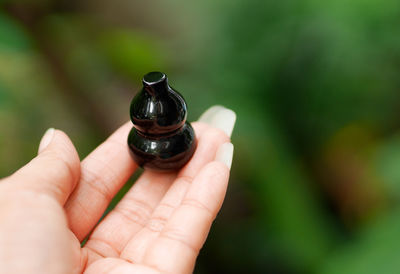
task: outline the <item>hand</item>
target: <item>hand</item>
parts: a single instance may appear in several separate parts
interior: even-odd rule
[[[230,110],[220,107],[212,107],[202,115],[199,122],[193,123],[198,141],[198,146],[192,159],[181,171],[172,173],[157,173],[146,170],[119,203],[103,220],[99,221],[111,200],[137,168],[130,156],[126,142],[131,123],[125,124],[81,162],[73,145],[67,136],[61,131],[52,129],[46,132],[40,144],[38,156],[12,175],[0,181],[0,273],[124,273],[189,273],[193,271],[196,258],[206,238],[212,223],[223,202],[227,186],[232,158],[233,147],[229,140],[235,121],[235,114]],[[84,247],[79,243],[92,231]]]

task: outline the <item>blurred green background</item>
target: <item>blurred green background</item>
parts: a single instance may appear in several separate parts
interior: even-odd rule
[[[113,131],[128,119],[130,101],[140,86],[141,77],[148,71],[161,70],[167,73],[173,86],[183,94],[188,103],[189,120],[193,121],[208,107],[215,104],[224,105],[237,111],[238,119],[232,139],[236,147],[230,186],[226,200],[198,260],[195,273],[400,273],[400,2],[393,0],[316,1],[272,0],[169,1],[89,0],[25,0],[3,1],[0,6],[0,177],[5,177],[35,156],[40,138],[48,127],[63,129],[71,138],[83,158]]]

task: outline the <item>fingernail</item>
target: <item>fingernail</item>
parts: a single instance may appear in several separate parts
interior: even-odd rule
[[[217,151],[216,155],[215,160],[224,163],[230,170],[232,163],[234,147],[232,143],[225,143],[221,145]]]
[[[202,114],[198,120],[200,122],[206,123],[210,124],[215,114],[220,110],[224,109],[224,107],[219,105],[214,105],[216,106],[213,106],[208,109]]]
[[[225,108],[219,110],[214,114],[210,123],[211,126],[218,128],[222,130],[223,130],[230,138],[235,124],[236,119],[236,115],[235,112],[229,109]]]
[[[50,144],[53,138],[54,134],[54,128],[49,128],[45,133],[42,138],[40,142],[40,143],[38,151],[40,153]]]

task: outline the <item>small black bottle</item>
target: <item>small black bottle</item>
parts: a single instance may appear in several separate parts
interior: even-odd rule
[[[148,169],[163,171],[177,170],[184,166],[190,159],[193,155],[197,144],[194,131],[190,124],[186,122],[187,112],[186,104],[182,96],[168,85],[168,80],[166,74],[159,72],[150,72],[143,77],[143,87],[137,95],[132,99],[130,110],[130,117],[134,126],[128,136],[128,144],[133,158],[139,166]]]

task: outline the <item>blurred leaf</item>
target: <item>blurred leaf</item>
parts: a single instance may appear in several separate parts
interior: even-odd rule
[[[382,179],[384,183],[387,190],[388,195],[398,201],[400,197],[400,136],[397,135],[393,137],[383,141],[383,143],[377,147],[377,150],[375,154],[375,161],[374,165],[376,168],[379,175]]]
[[[25,33],[21,27],[12,19],[3,13],[0,13],[0,50],[3,51],[7,50],[8,51],[25,51],[31,48],[31,44]]]

